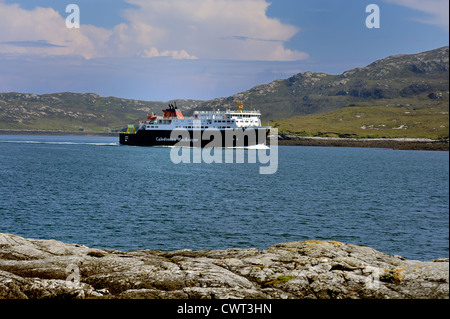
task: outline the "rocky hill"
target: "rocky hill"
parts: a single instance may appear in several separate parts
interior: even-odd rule
[[[12,92],[14,93],[0,93],[0,129],[60,130],[67,131],[84,131],[105,132],[118,131],[128,124],[133,123],[145,117],[147,112],[160,112],[168,104],[164,102],[152,102],[111,97],[103,97],[97,94],[89,93],[72,93],[68,92],[42,95]],[[187,110],[198,105],[200,101],[186,100],[177,100],[177,104],[182,104]]]
[[[261,110],[264,121],[276,121],[297,116],[326,113],[352,107],[376,107],[375,112],[387,113],[377,107],[391,107],[390,111],[399,111],[414,115],[412,111],[421,110],[427,114],[430,109],[433,117],[428,116],[426,121],[412,119],[412,123],[419,123],[420,127],[425,126],[428,130],[416,132],[410,136],[439,138],[448,136],[448,126],[440,122],[448,122],[449,84],[449,46],[417,54],[392,56],[375,62],[365,67],[349,70],[339,75],[309,72],[299,73],[289,78],[274,81],[231,96],[208,101],[178,100],[177,104],[183,111],[185,115],[191,115],[194,110],[204,110],[234,108],[236,100],[243,101],[246,108]],[[17,93],[0,93],[0,129],[62,130],[67,131],[117,131],[145,117],[147,112],[159,112],[168,103],[129,100],[112,97],[102,97],[96,94],[61,93],[41,95]],[[301,129],[305,123],[293,122],[293,129],[284,128],[282,123],[278,123],[279,129],[285,129],[286,133],[302,133],[309,134],[318,128],[316,123],[310,130]],[[339,114],[328,119],[332,124],[343,117]],[[369,122],[361,124],[357,122],[358,127],[369,127],[377,125]],[[347,123],[343,121],[344,135],[352,132],[345,132]],[[432,136],[435,130],[442,129],[442,124],[444,129]],[[387,136],[395,136],[396,130]],[[392,127],[405,127],[401,124]]]
[[[257,86],[247,91],[239,93],[227,98],[221,98],[206,102],[200,107],[205,108],[217,108],[225,104],[229,104],[235,100],[241,100],[249,108],[256,107],[260,109],[265,120],[277,120],[294,116],[329,112],[350,106],[383,105],[387,104],[398,105],[407,104],[412,99],[427,97],[424,101],[439,100],[444,100],[448,103],[449,79],[449,46],[417,54],[392,56],[375,62],[365,67],[349,70],[340,75],[331,75],[323,73],[306,72],[297,74],[287,79],[273,81],[268,84]]]

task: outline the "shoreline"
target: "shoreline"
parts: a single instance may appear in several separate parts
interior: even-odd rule
[[[449,151],[449,140],[434,140],[422,138],[378,138],[368,139],[344,138],[322,137],[303,137],[288,135],[279,135],[278,141],[278,145],[287,146],[306,146],[329,147],[348,147],[371,148],[380,148],[400,150],[413,150],[436,151]]]
[[[389,255],[369,247],[333,241],[310,240],[275,244],[263,250],[252,248],[231,248],[223,250],[193,250],[187,249],[165,252],[157,250],[138,250],[126,252],[109,249],[90,248],[79,244],[70,244],[54,240],[30,239],[10,234],[0,233],[0,299],[223,299],[444,299],[449,299],[449,258],[441,258],[430,261],[409,260],[399,256]]]
[[[278,145],[283,146],[304,146],[327,147],[346,147],[369,148],[379,148],[401,150],[447,151],[449,151],[449,140],[435,140],[423,138],[345,138],[323,137],[303,137],[291,135],[278,135]],[[45,130],[16,130],[0,129],[0,135],[34,135],[57,136],[86,136],[109,137],[118,137],[120,132],[96,132],[74,131],[59,131]]]

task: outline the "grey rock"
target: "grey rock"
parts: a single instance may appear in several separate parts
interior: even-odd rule
[[[200,251],[182,250],[170,252],[147,250],[124,252],[106,249],[96,249],[74,244],[68,244],[52,240],[27,239],[9,234],[0,234],[0,299],[40,299],[44,298],[97,299],[111,298],[134,299],[144,298],[157,299],[246,299],[294,299],[298,298],[317,299],[397,299],[402,298],[449,299],[449,259],[445,258],[427,262],[410,260],[398,256],[388,255],[371,248],[331,241],[306,241],[276,244],[266,250],[248,249],[208,250]]]

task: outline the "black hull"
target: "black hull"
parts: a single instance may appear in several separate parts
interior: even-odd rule
[[[120,144],[134,146],[171,146],[194,147],[246,147],[254,145],[265,144],[269,133],[269,128],[261,128],[234,129],[216,130],[176,130],[172,131],[168,130],[138,130],[135,134],[121,133],[119,139]]]

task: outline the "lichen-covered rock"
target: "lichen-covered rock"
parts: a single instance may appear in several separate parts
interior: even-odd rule
[[[185,250],[167,252],[146,250],[126,252],[104,249],[94,249],[74,244],[66,244],[58,241],[28,239],[8,234],[0,234],[0,299],[51,298],[110,298],[219,299],[237,298],[266,299],[309,298],[313,299],[412,298],[449,298],[449,263],[447,258],[426,262],[410,260],[397,256],[388,255],[371,248],[331,241],[308,241],[277,244],[262,251],[255,249],[237,249],[197,251]]]

